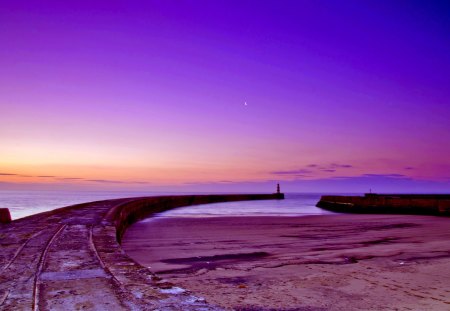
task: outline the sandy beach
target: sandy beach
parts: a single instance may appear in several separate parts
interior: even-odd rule
[[[130,256],[166,280],[168,284],[188,290],[210,303],[227,309],[242,310],[450,310],[450,218],[427,216],[373,215],[327,215],[323,216],[289,217],[227,217],[205,218],[159,218],[135,224],[127,231],[123,241],[123,247]]]

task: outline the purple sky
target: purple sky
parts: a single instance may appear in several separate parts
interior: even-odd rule
[[[0,189],[135,189],[195,191],[268,191],[279,180],[286,191],[345,192],[373,191],[388,192],[447,192],[450,187],[450,3],[435,1],[10,1],[0,6]]]

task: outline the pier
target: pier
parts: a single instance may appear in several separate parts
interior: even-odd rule
[[[281,199],[285,197],[282,193],[269,194],[211,195],[168,196],[117,199],[80,204],[34,215],[0,225],[0,310],[202,310],[220,310],[186,291],[181,293],[173,290],[171,285],[131,259],[121,248],[120,243],[124,232],[130,225],[155,213],[183,206],[221,202]]]
[[[334,196],[330,195],[322,196],[316,206],[325,209],[336,212],[349,213],[376,214],[400,214],[423,215],[427,215],[450,216],[450,195],[446,194],[380,194],[368,193],[363,196]]]

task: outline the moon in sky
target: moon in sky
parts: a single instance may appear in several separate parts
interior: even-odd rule
[[[247,102],[244,102],[244,106],[247,106]]]

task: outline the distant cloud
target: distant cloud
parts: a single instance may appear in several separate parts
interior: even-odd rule
[[[6,173],[0,172],[0,176],[14,176],[32,178],[30,177],[39,178],[52,178],[56,181],[66,181],[66,186],[70,181],[91,182],[109,184],[152,184],[151,182],[143,181],[122,181],[118,180],[96,179],[88,179],[80,177],[63,177],[51,175],[33,175],[35,176],[27,175],[22,175],[14,173]],[[35,183],[39,185],[40,182]],[[80,182],[76,184],[80,185]]]
[[[336,180],[337,179],[347,179],[356,178],[353,176],[334,176],[330,179]],[[359,177],[361,177],[360,175]]]
[[[363,174],[362,177],[373,177],[390,178],[403,178],[408,176],[401,174]]]
[[[26,177],[26,178],[33,177],[56,177],[54,176],[37,176],[25,175],[13,173],[0,173],[0,176],[9,176]]]
[[[277,175],[299,175],[309,174],[313,172],[312,170],[304,169],[297,169],[295,170],[278,171],[274,171],[270,172],[270,174]]]
[[[413,180],[411,178],[405,175],[392,173],[393,174],[373,174],[367,173],[369,174],[365,174],[354,176],[336,176],[328,178],[320,179],[323,180],[346,180],[344,179],[353,180],[359,180],[366,179],[364,180],[379,179],[393,180],[404,179],[409,179]]]
[[[298,175],[294,175],[294,177],[302,179],[302,177],[304,177],[308,178],[313,177],[311,175],[299,174]]]
[[[13,173],[0,173],[0,176],[12,176],[25,177],[46,178],[53,178],[57,180],[66,181],[84,181],[88,182],[107,183],[124,183],[145,184],[149,184],[149,182],[139,181],[130,181],[128,182],[115,180],[97,179],[87,179],[79,177],[63,177],[51,175],[39,175],[35,176],[27,175],[21,175]]]
[[[107,183],[113,183],[117,184],[121,183],[126,184],[151,184],[150,182],[142,181],[121,181],[115,180],[95,179],[88,179],[77,177],[59,177],[56,179],[66,181],[77,181],[88,182]]]
[[[347,164],[343,164],[331,163],[330,166],[332,168],[352,168],[353,166],[354,165]]]
[[[111,180],[97,179],[86,179],[85,181],[95,182],[100,183],[125,183],[122,181]]]
[[[413,170],[416,168],[412,167],[404,167],[405,170]]]
[[[331,164],[322,165],[316,164],[309,164],[302,168],[291,170],[272,171],[270,174],[277,175],[289,176],[302,177],[312,177],[306,175],[313,174],[319,171],[330,173],[334,173],[339,169],[353,168],[354,166],[350,164],[331,163]]]

